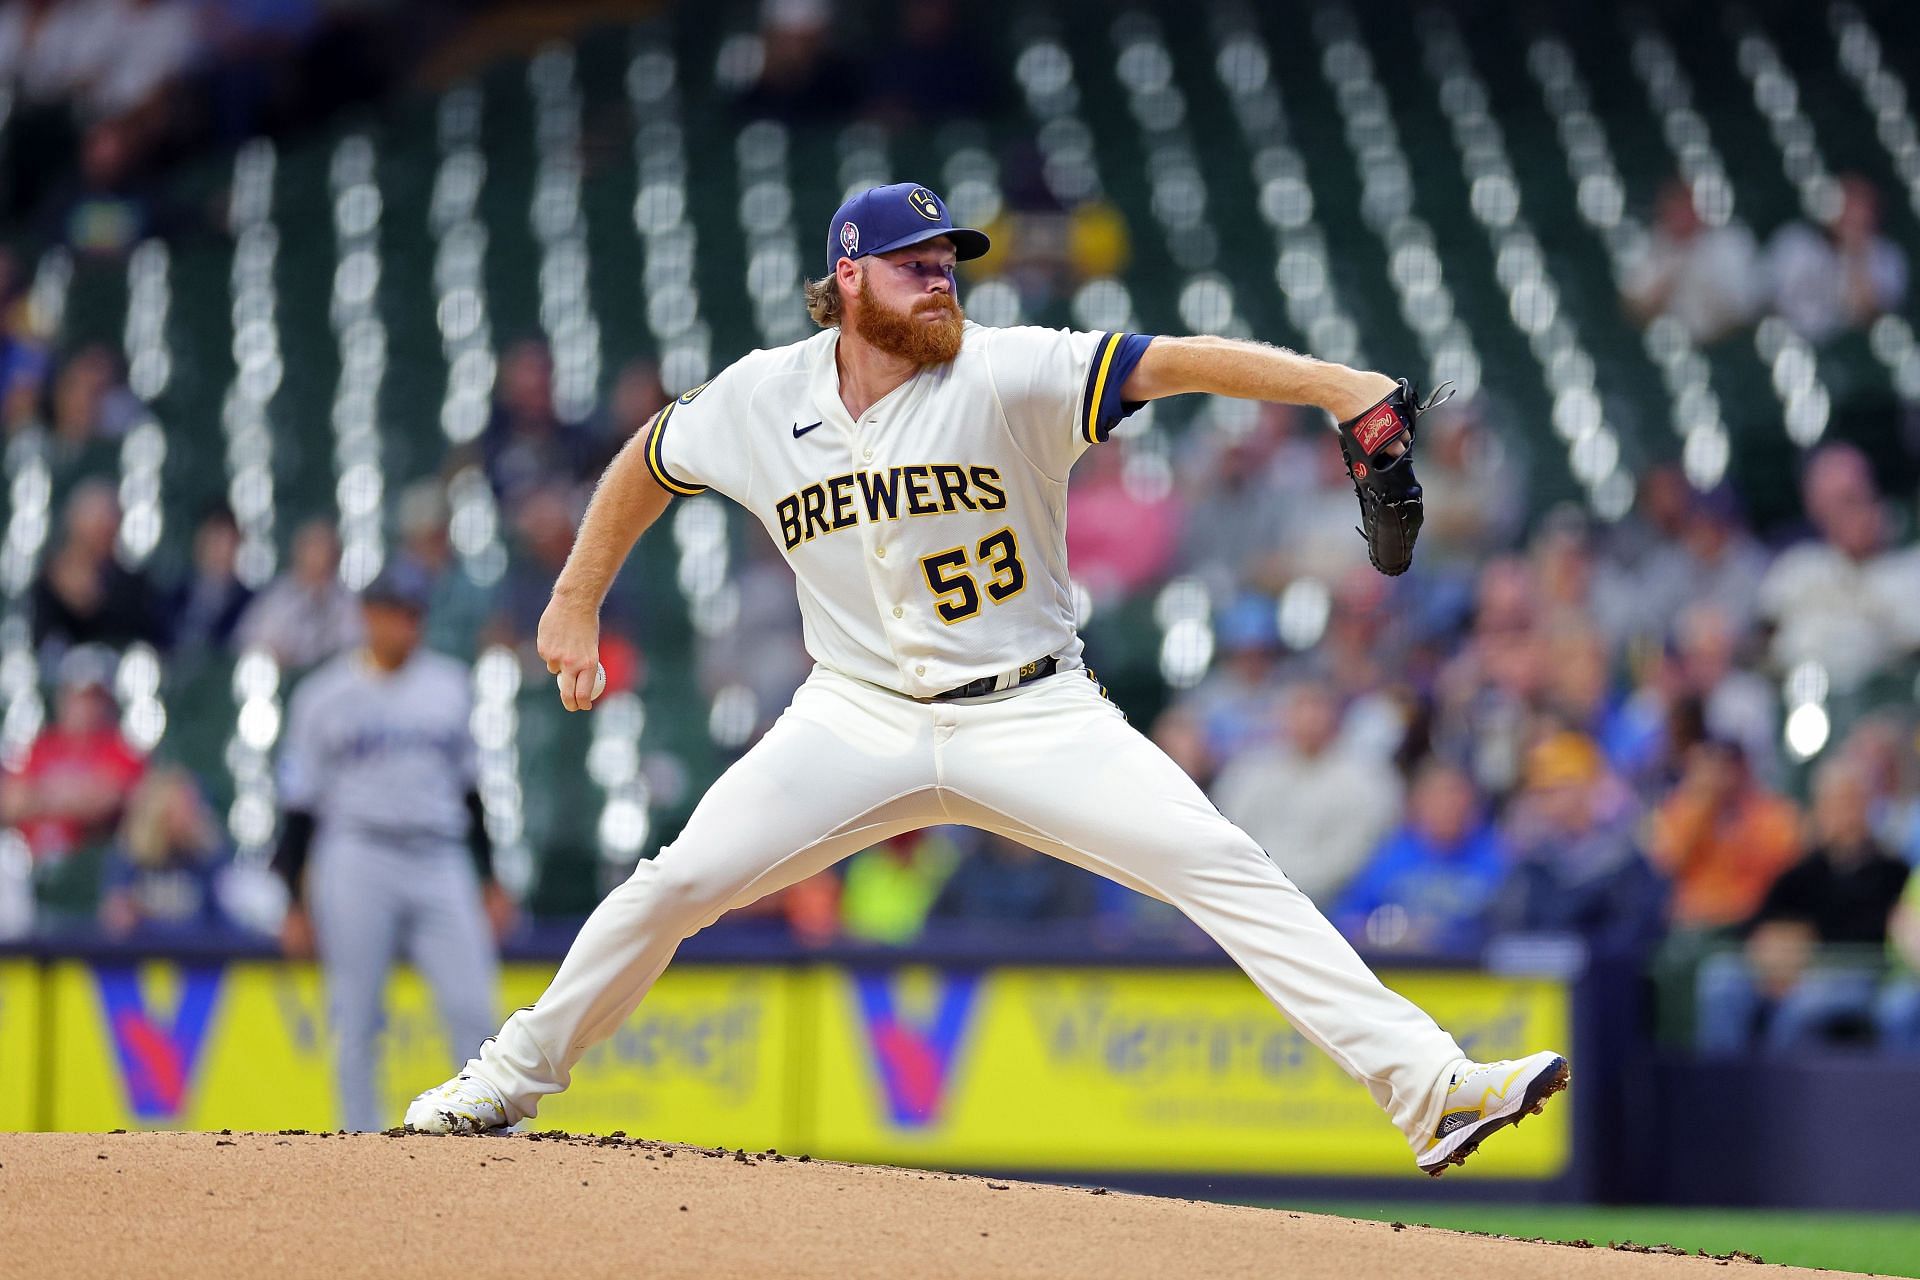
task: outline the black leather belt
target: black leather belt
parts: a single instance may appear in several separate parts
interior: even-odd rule
[[[963,685],[932,696],[932,701],[946,701],[977,697],[1017,687],[1026,683],[1052,675],[1059,666],[1055,657],[1048,656],[1039,660],[1022,665],[1011,683],[1003,683],[1006,675],[982,677]]]

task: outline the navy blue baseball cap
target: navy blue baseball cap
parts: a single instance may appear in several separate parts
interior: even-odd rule
[[[363,604],[396,606],[420,615],[427,612],[432,594],[432,582],[424,569],[406,559],[396,559],[389,562],[361,594]]]
[[[829,226],[828,275],[832,273],[841,257],[853,259],[909,247],[943,235],[951,240],[958,260],[971,260],[985,255],[991,247],[989,237],[978,230],[954,227],[944,202],[930,188],[914,183],[898,183],[866,190],[849,198],[839,208]]]

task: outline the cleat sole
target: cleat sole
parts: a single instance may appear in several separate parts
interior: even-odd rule
[[[1571,1078],[1570,1064],[1562,1057],[1555,1067],[1544,1073],[1529,1085],[1521,1104],[1511,1115],[1491,1121],[1447,1157],[1423,1169],[1429,1176],[1437,1178],[1443,1175],[1449,1167],[1463,1165],[1487,1137],[1510,1125],[1516,1128],[1525,1116],[1542,1114],[1548,1099],[1567,1088]]]

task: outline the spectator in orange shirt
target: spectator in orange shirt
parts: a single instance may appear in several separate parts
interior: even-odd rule
[[[1704,1052],[1741,1053],[1761,1028],[1767,1047],[1780,1050],[1818,1043],[1837,1032],[1861,1029],[1868,1023],[1879,980],[1879,963],[1910,869],[1875,841],[1870,822],[1871,785],[1858,763],[1837,752],[1816,773],[1810,819],[1813,849],[1772,884],[1746,931],[1745,949],[1713,956],[1700,969],[1698,1046]]]
[[[1762,788],[1752,775],[1740,746],[1727,740],[1709,739],[1690,748],[1680,783],[1652,817],[1649,842],[1650,857],[1673,881],[1671,916],[1675,925],[1709,930],[1743,922],[1754,914],[1772,881],[1800,854],[1800,814],[1791,802]]]

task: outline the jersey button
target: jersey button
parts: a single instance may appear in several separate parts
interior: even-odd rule
[[[904,613],[903,607],[895,606],[892,610],[892,615],[897,619],[902,618]]]
[[[880,546],[875,550],[876,557],[884,559],[886,555],[886,549],[884,546]]]
[[[920,664],[915,667],[916,675],[923,676],[926,674],[926,668],[924,664]]]
[[[867,461],[871,461],[873,457],[873,452],[870,448],[863,451],[862,458]]]

